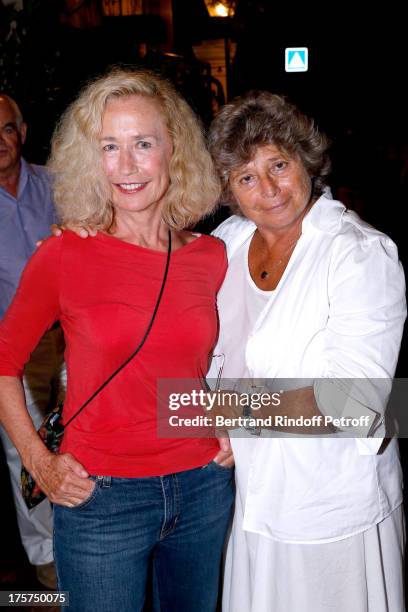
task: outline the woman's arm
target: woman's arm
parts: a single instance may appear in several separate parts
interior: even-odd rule
[[[83,467],[70,454],[56,455],[49,452],[36,432],[26,407],[22,385],[20,379],[23,374],[24,366],[33,350],[46,330],[60,317],[60,293],[59,288],[61,273],[60,269],[62,240],[49,240],[31,257],[24,271],[14,299],[0,325],[0,420],[18,451],[25,466],[52,502],[68,505],[74,505],[87,497],[93,485]]]
[[[230,426],[224,426],[216,427],[219,436],[226,430],[242,426],[245,414],[252,419],[259,419],[263,423],[262,428],[300,435],[321,435],[334,433],[336,429],[332,424],[326,421],[316,402],[313,387],[305,387],[299,389],[289,390],[279,394],[275,393],[271,394],[266,388],[256,393],[256,401],[251,401],[251,393],[237,393],[233,391],[219,391],[217,400],[212,407],[206,406],[207,415],[212,418],[214,426],[217,417],[233,420]],[[290,424],[300,418],[308,421],[308,425],[296,424]],[[262,396],[262,405],[259,401],[259,396]],[[276,399],[279,395],[279,403]]]
[[[26,407],[22,383],[19,378],[10,376],[0,376],[0,421],[19,453],[22,462],[51,502],[71,507],[77,505],[89,496],[94,485],[92,481],[88,480],[88,474],[81,464],[74,459],[69,453],[55,455],[48,450],[37,433]]]

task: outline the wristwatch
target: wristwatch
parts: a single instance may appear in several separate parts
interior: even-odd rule
[[[252,422],[256,417],[250,405],[248,405],[243,407],[242,417],[243,423],[244,428],[252,435],[256,436],[260,436],[261,432],[261,427],[256,425],[252,424]]]

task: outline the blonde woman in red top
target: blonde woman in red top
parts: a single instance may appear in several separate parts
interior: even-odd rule
[[[155,595],[162,611],[191,610],[209,612],[216,606],[220,560],[232,502],[232,474],[229,450],[214,439],[159,439],[156,433],[156,380],[162,378],[193,378],[207,370],[209,357],[217,336],[216,296],[227,266],[223,244],[213,237],[199,236],[183,230],[215,207],[220,189],[195,115],[167,82],[149,73],[116,70],[88,85],[67,110],[53,138],[50,167],[55,176],[55,201],[63,224],[94,227],[98,235],[88,242],[68,231],[61,237],[47,240],[29,262],[15,298],[0,328],[0,417],[23,462],[54,505],[56,565],[60,590],[70,591],[70,610],[84,612],[88,610],[134,612],[143,608],[149,563],[153,564]],[[65,422],[132,352],[147,329],[164,276],[169,240],[171,244],[170,264],[162,298],[152,329],[139,354],[120,373],[67,428],[59,456],[50,453],[39,438],[27,413],[20,379],[25,364],[42,334],[58,319],[65,331],[68,384],[63,416]]]

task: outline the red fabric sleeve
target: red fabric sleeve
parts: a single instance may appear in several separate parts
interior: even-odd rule
[[[22,377],[24,366],[29,360],[31,353],[35,348],[43,335],[59,317],[60,312],[59,299],[59,271],[63,238],[50,238],[43,243],[30,259],[23,273],[14,298],[0,325],[0,375]]]

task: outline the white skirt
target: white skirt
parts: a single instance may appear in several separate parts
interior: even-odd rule
[[[239,494],[237,495],[234,521],[228,545],[224,581],[223,612],[405,612],[403,562],[405,535],[403,510],[401,505],[381,522],[366,531],[339,541],[322,544],[289,544],[276,541],[254,533],[244,532],[242,528],[243,511]]]

